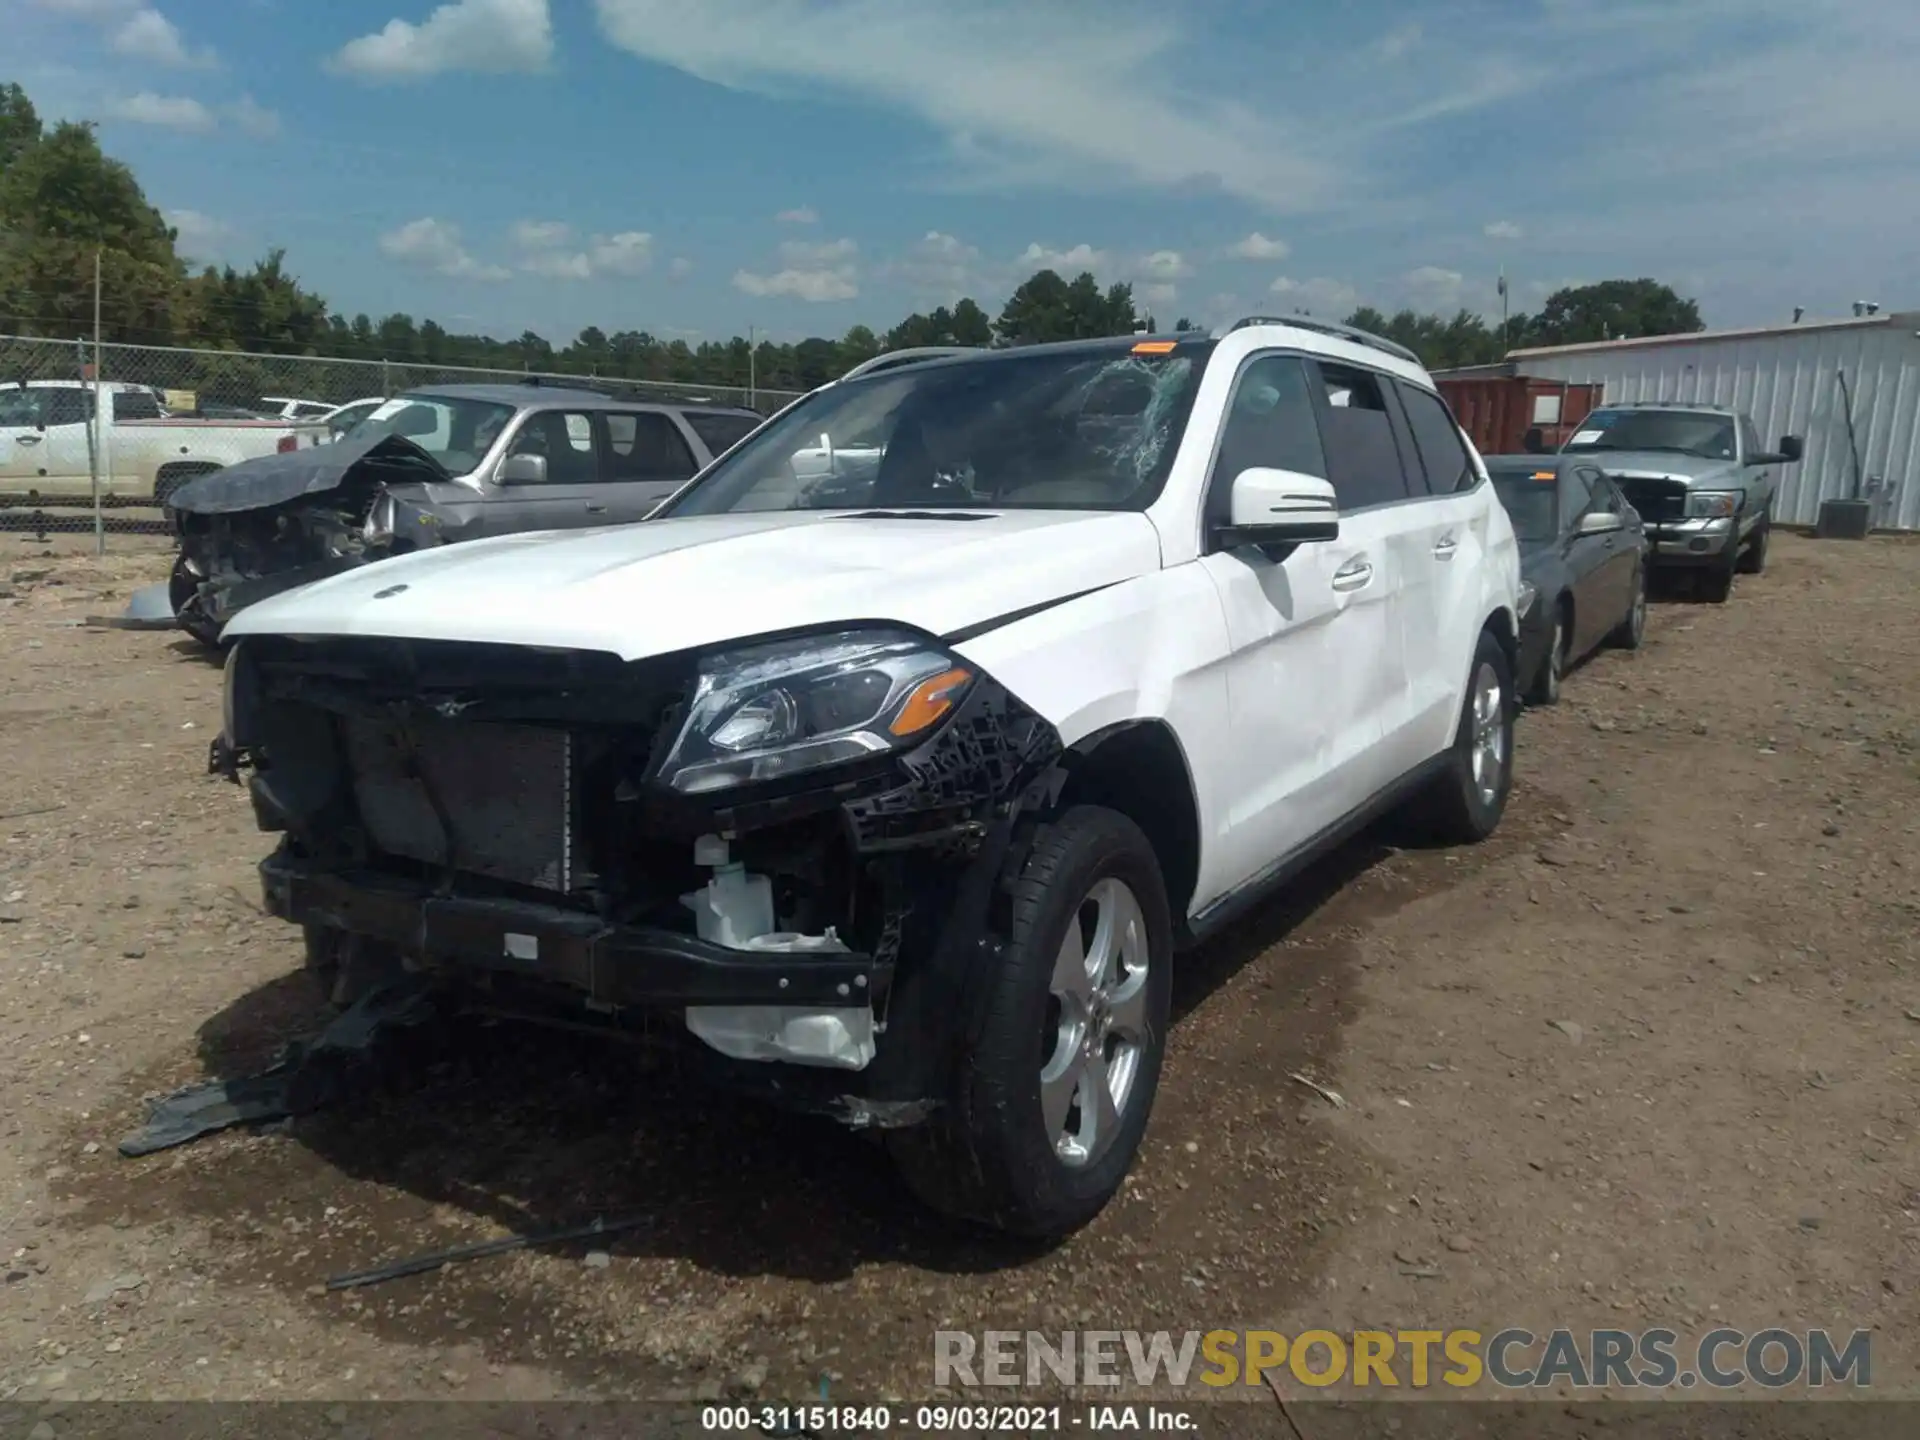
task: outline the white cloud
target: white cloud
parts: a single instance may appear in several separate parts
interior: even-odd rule
[[[167,96],[144,91],[108,103],[107,112],[111,118],[137,124],[148,125],[191,133],[207,133],[217,128],[214,113],[199,101],[189,97]]]
[[[1498,240],[1516,240],[1522,238],[1524,234],[1522,227],[1510,221],[1500,220],[1485,225],[1483,233],[1486,237]]]
[[[930,231],[885,266],[886,275],[902,282],[917,295],[941,303],[949,303],[971,293],[987,290],[998,282],[986,276],[978,248],[944,232]]]
[[[176,231],[178,247],[183,255],[197,261],[206,261],[218,253],[232,232],[228,224],[193,209],[170,209],[162,212],[166,223]]]
[[[515,223],[510,232],[510,238],[516,247],[528,250],[549,249],[564,246],[571,240],[572,228],[564,222],[554,221],[522,221]]]
[[[1193,267],[1177,250],[1163,249],[1149,254],[1142,258],[1138,265],[1139,272],[1153,281],[1168,282],[1191,276],[1194,272]]]
[[[1401,59],[1418,46],[1423,37],[1422,27],[1417,23],[1407,23],[1393,29],[1376,41],[1375,48],[1380,55],[1388,59]]]
[[[122,55],[162,66],[178,68],[205,68],[217,63],[211,51],[190,51],[177,28],[158,9],[143,7],[134,11],[115,31],[111,39],[112,50]]]
[[[510,228],[510,241],[519,254],[517,263],[521,270],[553,279],[586,280],[601,277],[631,277],[644,272],[651,267],[653,237],[649,232],[633,231],[591,236],[584,245],[575,245],[572,227],[562,221],[522,221]]]
[[[479,261],[465,249],[458,226],[423,216],[379,237],[379,246],[383,253],[404,263],[454,278],[493,282],[508,280],[511,272],[503,267]]]
[[[1148,306],[1164,308],[1173,304],[1178,298],[1178,288],[1171,283],[1155,282],[1142,285],[1136,292],[1136,298]]]
[[[1200,83],[1183,90],[1169,78],[1185,19],[1107,0],[1057,0],[1041,7],[996,0],[961,5],[942,0],[698,0],[594,0],[600,23],[611,42],[635,55],[735,89],[786,96],[809,92],[843,96],[914,116],[946,137],[952,154],[980,182],[1090,186],[1113,185],[1232,195],[1274,210],[1318,205],[1341,186],[1342,172],[1301,128],[1255,109],[1253,91],[1216,99]]]
[[[1030,271],[1052,269],[1070,278],[1084,271],[1097,271],[1107,264],[1108,253],[1083,242],[1065,250],[1054,249],[1034,241],[1021,253],[1016,262]]]
[[[857,256],[858,246],[850,237],[827,242],[783,242],[778,249],[781,259],[786,265],[800,267],[830,267],[848,263]]]
[[[670,279],[678,280],[683,279],[692,273],[694,269],[694,262],[685,257],[675,257],[668,266],[668,274]]]
[[[859,277],[856,263],[858,248],[853,240],[845,238],[827,242],[785,242],[778,248],[782,269],[768,274],[739,269],[732,278],[733,287],[755,297],[785,297],[816,303],[850,300],[859,295]]]
[[[758,297],[785,297],[815,303],[851,300],[859,295],[857,275],[849,269],[821,270],[786,269],[772,274],[763,274],[740,270],[733,275],[732,284],[744,293]]]
[[[1465,278],[1462,273],[1431,265],[1418,267],[1402,276],[1402,282],[1415,308],[1431,312],[1450,312],[1460,308]]]
[[[778,222],[786,224],[807,225],[818,223],[820,217],[815,209],[807,205],[795,208],[781,211],[775,217]]]
[[[255,138],[266,139],[277,137],[281,131],[281,121],[277,113],[257,103],[251,95],[242,95],[240,100],[227,107],[225,113],[245,133]]]
[[[1291,247],[1284,241],[1268,237],[1255,230],[1229,248],[1229,255],[1236,259],[1267,262],[1278,262],[1286,259],[1291,253]]]
[[[349,42],[327,62],[334,71],[373,81],[403,81],[454,71],[494,74],[543,71],[551,63],[554,46],[548,0],[455,0],[437,7],[419,24],[396,18],[379,31]]]
[[[1337,319],[1351,312],[1359,302],[1358,292],[1350,285],[1330,278],[1320,277],[1298,280],[1283,276],[1275,279],[1269,288],[1271,294],[1282,297],[1288,307]]]

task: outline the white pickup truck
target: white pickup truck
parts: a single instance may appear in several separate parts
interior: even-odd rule
[[[282,420],[227,422],[170,417],[153,388],[126,382],[104,382],[99,388],[108,408],[98,427],[94,426],[94,385],[76,379],[0,383],[0,495],[36,495],[52,499],[92,496],[92,447],[98,446],[102,495],[122,502],[151,498],[162,501],[188,479],[247,459],[324,442],[329,436],[325,423]]]

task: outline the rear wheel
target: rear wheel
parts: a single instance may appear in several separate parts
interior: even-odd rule
[[[1628,650],[1637,650],[1643,643],[1647,618],[1648,600],[1647,592],[1648,578],[1646,567],[1642,565],[1636,569],[1633,585],[1632,600],[1628,614],[1608,636],[1607,643],[1613,647]]]
[[[1475,652],[1453,746],[1448,753],[1446,769],[1423,798],[1419,817],[1427,837],[1440,843],[1461,844],[1481,842],[1496,829],[1511,791],[1515,709],[1510,664],[1505,650],[1491,632],[1482,632]]]
[[[888,1144],[907,1184],[932,1208],[1012,1233],[1053,1238],[1090,1222],[1118,1191],[1137,1154],[1157,1089],[1170,1013],[1172,934],[1164,883],[1152,846],[1132,820],[1102,807],[1076,806],[1038,833],[1012,891],[1011,922],[999,963],[984,985],[948,1103],[929,1126],[890,1134]]]

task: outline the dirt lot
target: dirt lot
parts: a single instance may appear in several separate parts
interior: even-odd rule
[[[721,1102],[617,1049],[580,1037],[473,1028],[439,1041],[384,1095],[265,1134],[235,1133],[137,1162],[113,1151],[155,1093],[261,1062],[317,1018],[288,929],[259,915],[252,866],[265,849],[241,791],[202,773],[219,714],[219,669],[172,636],[81,627],[165,567],[155,552],[91,559],[6,536],[0,568],[0,730],[10,762],[0,826],[0,1401],[145,1397],[813,1396],[824,1373],[850,1396],[923,1395],[936,1328],[1497,1327],[1874,1327],[1876,1390],[1915,1387],[1920,1229],[1920,546],[1886,539],[1845,547],[1778,536],[1772,565],[1724,606],[1660,604],[1640,655],[1606,654],[1570,678],[1564,704],[1521,721],[1519,790],[1500,834],[1474,852],[1404,853],[1359,843],[1182,974],[1170,1066],[1145,1156],[1123,1199],[1085,1233],[1048,1254],[957,1235],[915,1211],[873,1149],[848,1135]],[[340,1295],[318,1289],[326,1276],[445,1245],[638,1212],[652,1219],[589,1262],[585,1246],[506,1256]],[[1342,1110],[1288,1077],[1297,1071],[1348,1097]]]

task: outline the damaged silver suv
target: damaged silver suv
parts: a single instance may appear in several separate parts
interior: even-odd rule
[[[929,358],[825,386],[739,444],[639,526],[480,539],[381,561],[254,604],[233,621],[217,770],[247,780],[260,827],[284,838],[260,869],[269,910],[306,928],[309,964],[342,1003],[409,973],[496,1013],[641,1030],[684,1045],[724,1081],[882,1134],[910,1183],[933,1206],[1018,1233],[1061,1234],[1091,1219],[1120,1187],[1143,1137],[1165,1055],[1176,952],[1220,928],[1372,817],[1404,807],[1444,839],[1477,841],[1497,825],[1510,788],[1518,565],[1514,535],[1480,461],[1414,357],[1388,341],[1316,321],[1252,319],[1212,335],[1104,340]]]

